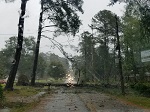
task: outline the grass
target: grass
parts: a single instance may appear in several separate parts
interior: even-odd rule
[[[4,89],[5,85],[5,84],[1,84],[1,85]]]
[[[128,95],[124,96],[120,96],[118,97],[128,102],[130,102],[140,107],[147,108],[145,109],[150,109],[150,98],[140,96],[134,95]]]
[[[38,100],[31,103],[28,103],[15,100],[15,98],[19,97],[20,98],[25,98],[31,96],[33,96],[40,92],[40,91],[43,91],[43,89],[41,90],[41,88],[36,88],[28,86],[14,86],[14,90],[12,91],[4,91],[5,100],[4,105],[4,107],[7,107],[11,109],[11,112],[26,112],[30,109],[31,109],[38,104],[39,101]]]
[[[115,98],[127,103],[131,105],[137,106],[142,108],[149,109],[150,109],[150,98],[141,96],[141,95],[131,89],[126,89],[127,94],[125,96],[121,95],[121,92],[119,88],[111,88],[97,87],[93,88],[89,87],[91,88],[85,88],[86,91],[91,91],[93,90],[98,92],[102,92],[113,97],[115,97]]]
[[[35,80],[35,82],[44,83],[63,83],[64,82],[63,79],[59,79],[57,80],[53,78],[49,78],[47,79],[43,79]]]
[[[19,102],[12,104],[9,105],[12,106],[11,111],[9,112],[27,112],[33,108],[37,105],[38,105],[39,102],[38,101],[36,102],[29,103],[27,104],[28,103],[23,103]]]
[[[26,87],[20,86],[16,86],[13,88],[16,88],[12,91],[4,91],[4,95],[6,98],[9,97],[21,96],[25,97],[32,96],[38,93],[39,92],[36,88],[25,86]]]
[[[150,98],[141,96],[141,95],[134,91],[130,89],[128,89],[130,90],[126,89],[127,93],[125,96],[121,95],[121,93],[119,89],[113,89],[109,88],[109,89],[106,90],[106,89],[103,91],[110,95],[112,95],[116,97],[117,98],[121,99],[121,100],[126,102],[130,104],[131,105],[136,105],[136,106],[148,109],[150,109]]]

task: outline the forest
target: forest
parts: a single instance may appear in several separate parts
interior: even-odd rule
[[[79,13],[84,15],[83,3],[84,5],[84,0],[40,0],[41,10],[39,13],[38,37],[28,36],[30,37],[24,37],[24,16],[26,12],[26,5],[28,5],[29,0],[21,0],[21,11],[18,24],[18,36],[10,37],[5,43],[5,48],[0,50],[0,81],[2,84],[0,87],[0,100],[3,96],[3,92],[8,91],[13,91],[17,85],[36,87],[36,84],[43,80],[47,80],[51,83],[59,82],[61,79],[61,83],[64,84],[63,80],[68,72],[72,71],[74,79],[79,86],[92,86],[100,89],[102,88],[108,92],[108,90],[113,91],[112,88],[124,96],[133,91],[141,96],[149,99],[150,95],[150,36],[150,1],[146,0],[110,0],[110,4],[107,6],[112,6],[119,2],[125,4],[125,10],[122,17],[119,16],[113,12],[105,9],[98,12],[91,18],[91,23],[88,25],[91,30],[86,30],[79,34],[82,21],[80,18]],[[66,36],[71,35],[75,38],[78,33],[80,38],[78,47],[72,46],[77,55],[69,55],[69,53],[65,51],[64,46],[56,40],[57,36]],[[53,53],[44,53],[39,50],[42,38],[46,38],[62,53],[64,57],[61,57]],[[50,37],[44,34],[45,30],[47,32],[53,33],[53,37]],[[2,2],[8,4],[14,0],[6,0]],[[6,82],[2,81],[7,78]],[[50,24],[44,24],[48,22]]]

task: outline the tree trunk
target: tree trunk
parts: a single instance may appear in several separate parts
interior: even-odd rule
[[[11,68],[7,82],[5,88],[5,90],[13,90],[13,86],[16,75],[17,72],[20,59],[22,47],[23,39],[24,22],[24,18],[26,7],[27,0],[21,0],[21,13],[19,18],[18,31],[18,38],[16,50],[13,62],[11,63],[13,64]]]
[[[92,57],[91,62],[91,66],[92,70],[91,68],[92,72],[92,82],[94,82],[94,75],[95,77],[94,68],[94,48],[93,35],[93,24],[91,28],[92,28],[92,34],[91,43],[92,41],[91,46],[91,56],[92,54],[91,59]]]
[[[104,35],[105,33],[104,40],[104,82],[108,83],[109,78],[108,75],[108,46],[107,39],[108,37],[106,29],[107,29],[106,25],[104,25],[105,30]]]
[[[84,70],[85,68],[84,76],[84,80],[87,80],[87,50],[85,46],[84,51],[84,56],[85,54],[84,61],[84,68],[85,66]],[[85,40],[85,42],[86,42],[86,41]],[[86,46],[86,43],[85,44]]]
[[[35,56],[34,61],[32,74],[31,79],[31,85],[34,86],[35,84],[35,80],[37,67],[38,61],[39,50],[41,37],[42,28],[43,14],[43,4],[41,0],[41,11],[39,21],[38,35],[36,46],[35,52]]]
[[[116,31],[117,41],[118,51],[119,65],[119,69],[120,77],[121,87],[122,95],[125,95],[125,90],[124,83],[124,79],[122,71],[122,61],[121,63],[122,60],[120,46],[120,42],[119,35],[118,26],[119,28],[118,23],[118,18],[119,17],[115,16],[116,20]]]
[[[137,69],[134,56],[134,52],[135,51],[131,50],[132,60],[132,65],[134,77],[134,81],[135,85],[137,81],[136,79]]]
[[[77,86],[79,84],[80,76],[80,71],[82,70],[78,69],[78,75]]]

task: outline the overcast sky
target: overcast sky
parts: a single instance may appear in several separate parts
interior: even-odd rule
[[[22,0],[17,0],[13,3],[9,3],[7,4],[3,2],[0,2],[0,48],[3,48],[6,40],[10,37],[13,36],[17,36],[18,30],[17,26],[18,22],[20,7],[20,1]],[[88,25],[89,24],[91,24],[91,18],[97,13],[101,10],[108,9],[106,10],[110,10],[120,16],[124,15],[123,14],[124,8],[124,4],[116,4],[113,6],[108,6],[110,0],[84,0],[83,11],[84,9],[84,14],[80,14],[80,17],[83,23],[81,24],[83,24],[80,28],[80,33],[81,33],[85,30],[89,30]],[[27,5],[26,16],[30,16],[29,17],[25,19],[25,25],[24,32],[24,36],[37,36],[38,22],[40,9],[39,0],[29,0],[27,3]],[[49,40],[42,38],[41,44],[40,51],[47,52],[54,52],[59,55],[62,56],[60,52],[56,49],[50,49],[51,44]],[[74,41],[70,41],[70,44],[72,44],[77,46],[79,41],[79,39],[77,36],[76,38],[71,37],[64,37],[61,36],[57,38],[58,41],[64,44],[68,44],[67,40],[72,40],[72,38],[73,38]],[[68,48],[66,50],[74,55],[77,53],[72,51]],[[46,34],[49,35],[53,35],[51,34]]]

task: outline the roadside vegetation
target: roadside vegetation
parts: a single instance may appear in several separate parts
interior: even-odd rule
[[[0,109],[2,107],[4,103],[4,100],[5,96],[4,98],[3,88],[1,84],[0,85]]]
[[[150,109],[150,99],[149,92],[147,92],[147,88],[146,90],[144,85],[144,88],[143,88],[140,86],[144,84],[138,84],[135,85],[136,89],[134,88],[133,89],[133,85],[128,86],[125,88],[126,94],[124,95],[121,94],[121,91],[119,86],[115,87],[117,86],[108,85],[98,84],[96,85],[91,86],[87,87],[86,86],[82,87],[85,89],[85,92],[95,91],[97,92],[104,93],[112,97],[113,98],[118,99],[118,100],[128,104],[132,106],[136,106],[140,108]],[[150,83],[146,83],[145,85],[149,85],[149,84]],[[81,92],[79,91],[78,91],[79,93]],[[147,87],[150,88],[149,86]],[[141,88],[139,89],[136,88]]]
[[[12,91],[3,91],[4,86],[0,86],[1,87],[0,90],[0,102],[1,100],[0,104],[0,108],[7,108],[13,112],[21,112],[28,111],[30,109],[34,108],[38,103],[39,101],[40,103],[40,98],[41,98],[47,95],[45,94],[44,94],[40,96],[34,97],[41,92],[50,92],[47,87],[39,87],[23,86],[14,86],[14,90]]]
[[[116,97],[140,106],[143,107],[150,108],[150,52],[150,41],[150,9],[150,1],[135,0],[138,2],[130,0],[125,1],[125,10],[122,17],[118,17],[116,14],[109,10],[100,10],[91,18],[91,22],[89,25],[90,31],[84,31],[78,35],[80,39],[78,47],[76,47],[70,44],[69,45],[75,52],[79,52],[79,55],[73,56],[65,52],[64,47],[61,43],[57,42],[54,37],[60,36],[65,34],[74,36],[79,30],[80,25],[82,24],[78,14],[79,12],[83,13],[84,12],[82,8],[83,2],[82,0],[41,0],[40,4],[41,6],[41,10],[39,20],[38,34],[37,41],[35,41],[35,37],[31,36],[27,37],[23,37],[24,25],[24,19],[26,4],[30,1],[26,0],[21,0],[21,8],[18,27],[18,37],[12,36],[7,40],[4,48],[0,50],[0,81],[2,85],[0,85],[0,104],[2,108],[4,105],[18,110],[15,111],[25,111],[27,106],[32,107],[38,102],[32,102],[31,105],[24,103],[22,98],[26,98],[31,97],[37,94],[41,91],[45,91],[45,87],[42,85],[48,85],[47,89],[50,90],[51,83],[59,84],[64,83],[66,74],[71,73],[76,79],[77,83],[82,86],[86,85],[88,87],[87,91],[94,90],[110,94]],[[39,52],[41,38],[47,38],[52,46],[58,48],[64,56],[64,58],[52,53]],[[49,37],[43,34],[44,31],[55,32],[53,37]],[[54,31],[46,29],[54,26]],[[46,25],[45,21],[50,24]],[[118,0],[114,0],[113,4]]]

